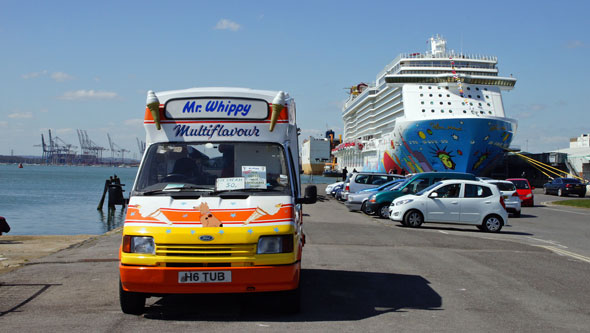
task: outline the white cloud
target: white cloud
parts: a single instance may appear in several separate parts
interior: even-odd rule
[[[0,121],[0,127],[7,127],[8,123],[9,122],[4,121]]]
[[[214,29],[219,30],[224,30],[237,31],[241,29],[241,25],[237,23],[227,19],[221,19],[217,24]]]
[[[70,75],[66,73],[62,72],[55,72],[51,74],[51,78],[57,82],[62,82],[73,79],[74,78]]]
[[[57,134],[69,134],[74,133],[74,129],[72,128],[63,128],[59,129],[56,129],[55,132]]]
[[[144,119],[136,118],[132,119],[128,119],[124,121],[124,124],[128,126],[134,126],[132,127],[139,126],[143,126],[144,123]]]
[[[26,80],[28,79],[37,78],[37,77],[47,75],[48,71],[47,70],[43,70],[43,71],[27,73],[22,75],[21,77]]]
[[[18,113],[13,113],[8,115],[8,118],[17,119],[28,119],[33,118],[33,116],[31,112],[16,112]]]
[[[107,100],[114,99],[118,97],[117,93],[113,92],[104,91],[86,90],[79,90],[75,91],[69,91],[60,96],[59,99],[66,100]]]
[[[46,70],[41,70],[43,71],[27,73],[20,76],[26,80],[40,77],[49,75],[54,81],[58,82],[62,82],[73,79],[74,77],[66,73],[62,72],[54,72],[50,73]]]
[[[586,46],[585,43],[579,40],[572,40],[567,42],[566,47],[572,49],[577,48],[581,48]]]

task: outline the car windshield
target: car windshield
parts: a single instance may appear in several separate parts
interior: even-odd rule
[[[500,191],[515,191],[516,189],[514,184],[509,182],[491,182],[491,184],[493,184],[497,186],[498,187]]]
[[[527,181],[523,180],[511,180],[512,183],[514,183],[517,189],[529,189],[529,186]]]
[[[411,179],[406,179],[392,187],[392,188],[389,189],[390,191],[397,190],[401,188],[406,185],[409,181]]]
[[[150,145],[147,151],[134,189],[137,194],[162,194],[168,192],[190,191],[207,193],[233,191],[281,192],[290,195],[289,175],[284,149],[279,144],[267,143],[183,143],[158,143]]]
[[[415,195],[419,196],[422,195],[427,192],[431,190],[441,184],[443,184],[440,182],[436,182],[424,189],[415,194]]]

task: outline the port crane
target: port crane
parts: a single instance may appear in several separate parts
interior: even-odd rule
[[[107,149],[96,144],[90,139],[86,130],[82,130],[78,129],[77,131],[81,149],[83,163],[90,164],[99,164],[102,158],[102,152]]]
[[[119,146],[113,141],[108,133],[107,134],[107,135],[111,152],[111,156],[112,162],[113,164],[115,161],[115,157],[120,154],[121,156],[121,163],[123,163],[123,165],[125,161],[124,159],[124,155],[126,152],[130,152],[130,150],[125,149]]]

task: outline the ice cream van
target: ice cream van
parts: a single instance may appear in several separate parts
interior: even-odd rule
[[[193,88],[191,89],[148,93],[145,113],[146,147],[130,197],[123,229],[123,237],[120,252],[120,305],[124,313],[141,314],[144,310],[146,297],[170,294],[277,292],[286,311],[299,311],[301,257],[305,239],[302,221],[302,204],[316,202],[317,192],[315,186],[309,186],[301,193],[299,152],[294,100],[286,92],[256,90],[240,88]]]

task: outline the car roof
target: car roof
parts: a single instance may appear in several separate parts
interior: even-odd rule
[[[484,183],[488,183],[487,182],[475,180],[457,179],[446,179],[444,180],[438,181],[444,184],[460,182],[463,183],[477,185]]]
[[[483,179],[485,180],[480,180],[487,183],[508,183],[512,184],[512,182],[507,180],[503,180],[487,179]]]

